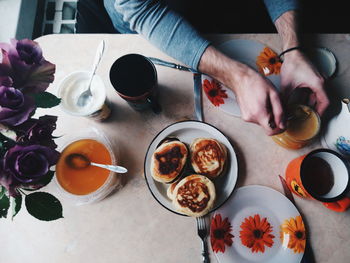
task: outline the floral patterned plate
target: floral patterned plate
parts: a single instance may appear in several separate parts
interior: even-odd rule
[[[216,47],[230,57],[241,62],[246,64],[255,69],[265,76],[278,88],[280,87],[280,79],[279,72],[281,64],[277,56],[277,54],[265,45],[256,41],[239,39],[229,40]],[[206,75],[202,75],[202,84],[203,90],[206,95],[205,97],[215,106],[227,113],[234,116],[240,117],[241,113],[234,94],[231,89],[229,89],[214,79]]]
[[[265,186],[252,185],[238,188],[231,197],[221,208],[216,211],[211,220],[210,235],[211,246],[219,263],[233,263],[237,262],[242,263],[254,262],[285,263],[295,263],[301,260],[305,249],[306,241],[305,227],[301,216],[296,208],[284,195],[277,191]]]

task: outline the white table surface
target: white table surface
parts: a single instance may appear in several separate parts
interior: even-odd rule
[[[108,96],[112,103],[113,116],[105,122],[101,123],[67,115],[58,107],[37,113],[59,115],[56,135],[66,134],[72,131],[83,130],[90,126],[96,126],[102,130],[117,144],[120,151],[120,163],[129,169],[122,187],[105,199],[97,203],[84,206],[75,206],[62,198],[64,219],[50,222],[43,222],[31,217],[23,207],[14,220],[0,220],[1,247],[0,262],[73,263],[107,263],[111,262],[126,263],[147,262],[158,263],[186,263],[201,262],[201,248],[194,219],[176,215],[166,210],[156,202],[150,193],[143,177],[143,161],[148,146],[152,139],[161,129],[174,122],[185,118],[194,119],[193,104],[193,85],[192,74],[163,67],[157,66],[162,113],[158,116],[150,112],[137,113],[114,92],[109,80],[109,69],[116,58],[128,53],[138,53],[176,62],[154,47],[138,35],[49,35],[37,39],[43,50],[44,57],[57,66],[55,82],[50,86],[48,91],[55,93],[59,82],[65,75],[77,70],[88,70],[93,60],[95,49],[101,39],[106,39],[107,50],[97,72],[102,78],[106,86]],[[234,145],[239,159],[239,178],[237,186],[256,184],[268,186],[283,193],[277,174],[283,174],[288,163],[294,158],[321,146],[318,142],[298,151],[287,150],[275,144],[259,127],[223,113],[204,99],[204,113],[206,122],[216,126],[228,136]],[[295,197],[299,209],[305,216],[311,243],[318,263],[344,263],[350,261],[350,212],[336,213],[328,210],[320,203]],[[350,82],[350,39],[348,34],[324,35],[316,35],[317,45],[328,47],[336,56],[339,62],[337,76],[327,84],[337,99],[350,95],[348,87]],[[280,40],[276,34],[245,34],[243,35],[223,35],[209,36],[216,43],[233,38],[241,38],[257,40],[268,45],[280,52]],[[58,194],[52,182],[43,190]],[[211,262],[218,262],[211,251]]]

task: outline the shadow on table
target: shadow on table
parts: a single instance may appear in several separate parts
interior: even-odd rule
[[[247,176],[247,174],[246,161],[245,161],[242,149],[240,148],[238,143],[237,143],[229,137],[227,137],[233,147],[237,157],[238,171],[238,178],[237,180],[235,189],[244,185],[245,180]]]

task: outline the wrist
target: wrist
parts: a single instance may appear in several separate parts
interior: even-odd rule
[[[281,38],[282,42],[282,50],[286,50],[293,47],[300,46],[301,44],[299,33],[299,28],[297,16],[298,16],[296,11],[290,10],[292,11],[288,11],[283,14],[275,21],[275,25],[278,32]]]
[[[297,57],[303,55],[303,47],[299,46],[295,46],[290,48],[289,48],[282,51],[279,55],[279,57],[281,61],[285,60],[285,58],[290,57]]]

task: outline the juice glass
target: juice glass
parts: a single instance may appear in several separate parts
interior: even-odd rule
[[[319,115],[313,109],[308,106],[304,105],[291,105],[289,111],[291,114],[287,123],[287,129],[283,132],[279,134],[272,136],[272,139],[278,144],[283,147],[290,149],[299,149],[305,146],[313,140],[318,134],[320,130],[321,123]]]

